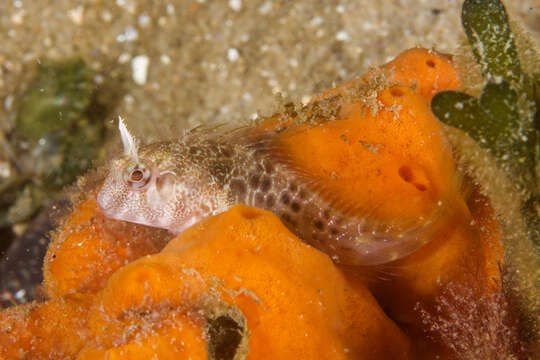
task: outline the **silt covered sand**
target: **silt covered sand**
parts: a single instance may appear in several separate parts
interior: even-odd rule
[[[60,59],[80,56],[86,60],[94,71],[94,80],[113,109],[109,120],[120,114],[143,142],[147,142],[178,134],[167,130],[193,127],[200,124],[246,121],[260,114],[268,114],[276,110],[279,103],[276,97],[306,102],[310,95],[357,76],[369,68],[386,62],[405,49],[416,46],[436,49],[441,52],[454,53],[463,38],[459,15],[462,1],[404,1],[382,0],[279,1],[205,0],[142,1],[128,0],[104,1],[33,1],[16,0],[0,2],[0,32],[3,36],[0,57],[0,126],[7,131],[13,126],[15,115],[14,99],[23,91],[37,64],[44,59]],[[523,23],[536,40],[540,39],[540,4],[533,0],[510,0],[505,2],[513,19]]]

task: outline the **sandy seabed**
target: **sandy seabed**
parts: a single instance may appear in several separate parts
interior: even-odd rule
[[[271,114],[278,106],[277,96],[298,101],[307,101],[310,95],[365,72],[368,68],[387,61],[405,49],[415,46],[431,47],[443,52],[452,53],[463,39],[459,16],[462,1],[452,0],[322,0],[282,1],[258,0],[172,0],[168,1],[104,0],[57,0],[51,1],[13,0],[0,2],[0,126],[5,131],[12,128],[16,110],[13,100],[23,91],[37,63],[43,60],[82,56],[95,71],[94,80],[110,96],[115,105],[109,121],[111,127],[116,116],[121,114],[143,142],[174,136],[179,132],[169,130],[188,128],[204,123],[242,122],[261,114]],[[540,39],[540,3],[535,0],[506,0],[512,19],[520,21],[538,43]]]

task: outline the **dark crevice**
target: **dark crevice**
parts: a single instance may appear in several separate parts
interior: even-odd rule
[[[208,338],[207,342],[208,354],[210,360],[234,360],[240,345],[244,330],[234,319],[226,315],[222,315],[207,321],[207,331],[206,331]]]

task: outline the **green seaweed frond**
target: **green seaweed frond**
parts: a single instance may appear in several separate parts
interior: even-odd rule
[[[4,144],[14,155],[8,157],[13,170],[9,178],[0,180],[0,227],[7,226],[28,220],[41,206],[57,194],[62,187],[71,183],[79,176],[89,169],[93,162],[102,156],[105,131],[103,118],[96,118],[95,87],[92,80],[92,73],[83,59],[77,58],[58,61],[44,61],[37,66],[36,72],[22,96],[17,99],[17,115],[13,132],[5,135],[2,139],[9,139],[9,144]]]
[[[504,6],[500,0],[464,0],[462,12],[462,22],[473,57],[478,64],[485,85],[479,93],[477,84],[472,84],[471,79],[477,79],[475,66],[467,66],[474,71],[469,80],[467,72],[462,73],[470,93],[455,91],[444,91],[435,95],[431,103],[433,113],[448,126],[447,134],[455,146],[456,156],[470,176],[481,185],[483,190],[490,198],[504,231],[503,237],[505,253],[505,290],[519,305],[524,338],[531,343],[540,342],[540,298],[539,294],[540,258],[540,197],[539,184],[540,76],[538,66],[538,54],[519,32],[513,32]]]
[[[479,98],[457,91],[444,91],[434,97],[431,104],[434,114],[442,121],[451,126],[463,130],[491,154],[513,183],[515,191],[523,197],[522,211],[527,221],[530,238],[535,244],[540,245],[540,225],[538,209],[540,209],[537,171],[539,143],[538,109],[540,105],[539,90],[539,75],[524,72],[519,60],[515,36],[511,30],[506,11],[500,0],[466,0],[463,5],[462,18],[464,29],[476,60],[480,66],[486,84]]]

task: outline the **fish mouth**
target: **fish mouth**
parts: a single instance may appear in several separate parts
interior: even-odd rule
[[[97,203],[100,209],[104,216],[114,219],[121,220],[123,219],[124,211],[116,205],[120,201],[115,196],[107,191],[100,190],[97,195]]]
[[[116,220],[125,220],[121,211],[115,211],[114,206],[108,206],[104,205],[99,202],[98,201],[98,205],[103,215],[107,218],[113,219]]]
[[[102,191],[99,191],[97,197],[97,203],[102,212],[107,216],[108,216],[107,211],[113,206],[110,206],[110,202],[106,201],[105,196]]]

